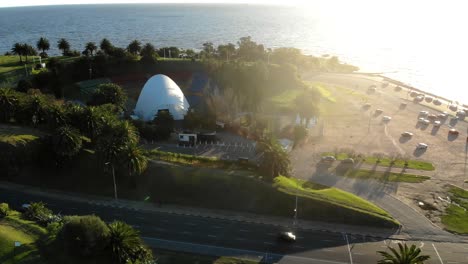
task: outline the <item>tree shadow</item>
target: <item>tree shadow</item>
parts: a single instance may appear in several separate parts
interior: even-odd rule
[[[431,135],[434,136],[437,134],[440,128],[440,126],[433,126],[432,130],[431,131]]]
[[[420,148],[416,148],[413,153],[413,156],[418,157],[422,156],[427,150],[427,149]]]

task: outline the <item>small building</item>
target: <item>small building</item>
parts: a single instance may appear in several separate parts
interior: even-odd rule
[[[194,146],[197,142],[197,134],[189,132],[183,132],[178,134],[178,143],[181,147],[182,145],[186,146]]]

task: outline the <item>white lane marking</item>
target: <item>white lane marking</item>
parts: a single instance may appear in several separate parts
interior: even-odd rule
[[[359,253],[353,252],[354,255],[366,255],[363,253]]]
[[[449,262],[446,263],[450,264],[451,263],[452,264],[456,264],[460,262],[447,261]]]
[[[321,240],[324,242],[333,242],[333,240]]]
[[[353,264],[352,254],[351,253],[351,249],[349,243],[348,237],[347,234],[344,234],[344,235],[346,239],[348,251],[350,260],[350,264]]]
[[[420,246],[419,247],[419,248],[423,248],[424,246],[424,242],[421,242]]]
[[[217,236],[213,235],[208,235],[208,237],[212,237],[215,238]]]
[[[334,252],[334,250],[332,249],[321,249],[324,251],[330,252]]]
[[[440,256],[440,255],[437,250],[434,244],[432,242],[432,245],[439,259],[441,264],[444,264]]]

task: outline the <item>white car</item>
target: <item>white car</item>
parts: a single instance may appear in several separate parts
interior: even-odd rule
[[[428,147],[428,145],[424,143],[418,143],[416,147],[416,149],[427,149]]]
[[[434,127],[440,127],[441,125],[441,121],[435,121],[434,123]]]
[[[296,235],[292,232],[282,232],[279,234],[279,238],[283,240],[288,242],[292,242],[296,241]]]
[[[429,112],[427,111],[420,111],[419,115],[421,116],[425,116],[429,115]]]
[[[382,121],[388,122],[389,121],[392,119],[390,116],[383,116]]]
[[[421,118],[423,117],[419,118],[418,117],[418,122],[421,123],[423,123],[425,120],[425,118]]]
[[[425,125],[429,125],[430,124],[430,120],[426,119],[423,120],[425,121],[421,122]]]

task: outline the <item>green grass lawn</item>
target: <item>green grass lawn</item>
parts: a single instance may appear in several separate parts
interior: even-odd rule
[[[431,178],[431,177],[418,175],[402,173],[395,173],[389,172],[373,171],[358,169],[360,170],[353,170],[346,173],[343,176],[351,178],[368,179],[373,179],[381,181],[390,182],[399,182],[416,183],[420,183]]]
[[[45,230],[33,222],[24,220],[20,218],[20,214],[16,212],[12,212],[12,214],[0,220],[0,263],[5,264],[14,264],[19,263],[23,264],[44,263],[41,259],[35,243],[40,236],[46,234]],[[16,248],[14,246],[14,242],[20,242],[22,245]]]
[[[442,223],[444,224],[446,229],[452,232],[463,234],[468,234],[468,191],[458,187],[452,186],[449,192],[450,198],[454,203],[448,206],[444,214],[441,218]]]
[[[433,164],[429,162],[414,160],[408,160],[408,164],[407,168],[412,169],[431,171],[436,170]],[[390,167],[391,165],[391,159],[383,156],[378,164],[379,166]],[[364,163],[367,164],[373,165],[377,163],[377,157],[368,156],[364,158]],[[405,168],[405,161],[397,158],[392,166],[398,168]],[[338,153],[336,156],[337,160],[343,160],[349,157],[346,153]],[[331,152],[325,152],[320,155],[323,156],[335,156],[335,153]]]
[[[295,101],[298,96],[303,93],[301,90],[295,89],[287,89],[282,92],[274,96],[267,99],[266,105],[273,106],[278,109],[282,111],[290,112],[295,110],[296,109],[296,105]]]
[[[330,91],[330,89],[327,84],[319,83],[313,83],[312,86],[314,86],[323,98],[329,101],[330,102],[335,103],[336,101],[335,97],[334,97]]]

